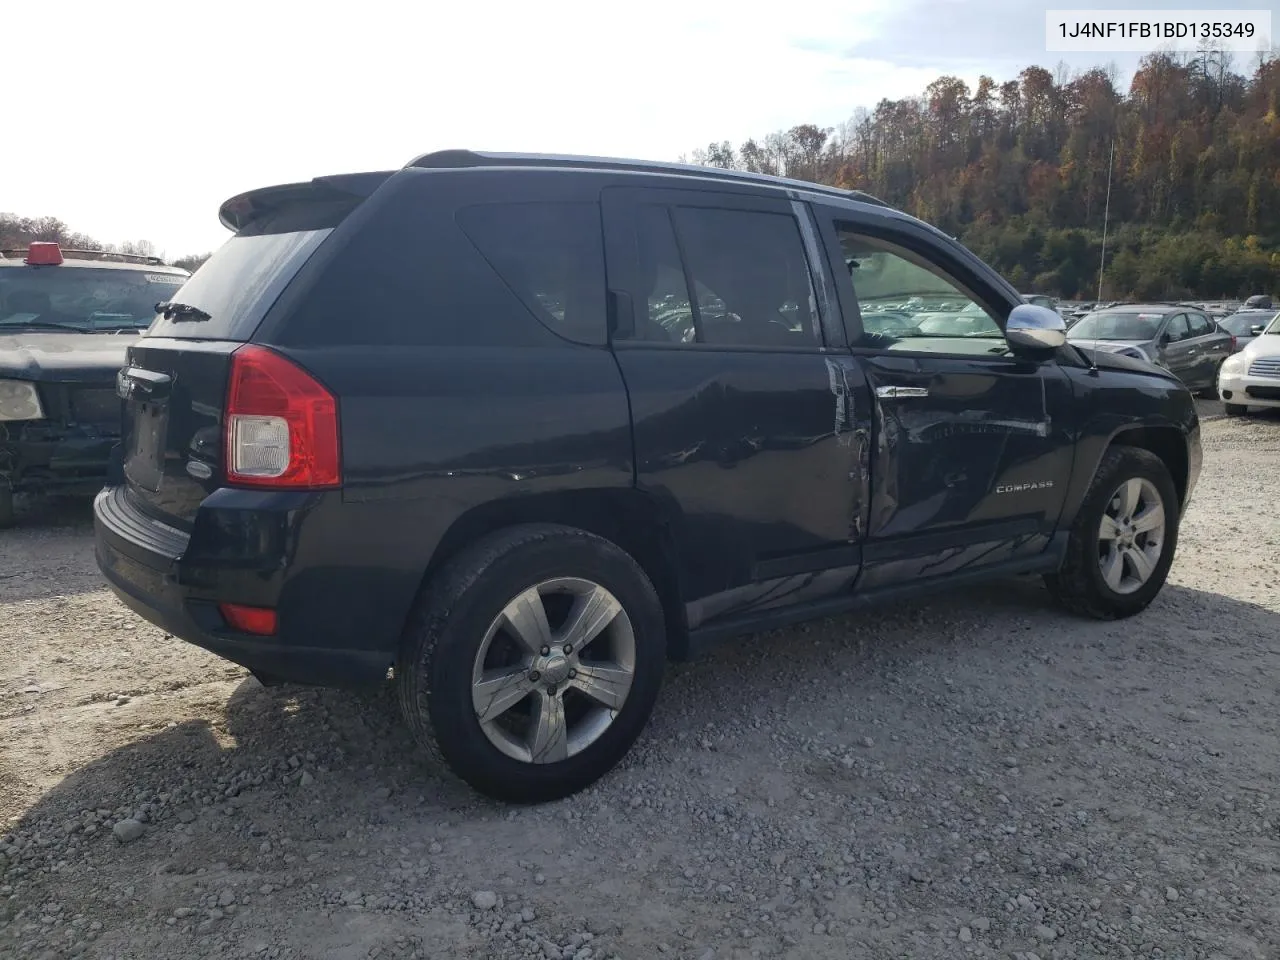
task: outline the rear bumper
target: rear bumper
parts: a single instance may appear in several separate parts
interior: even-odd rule
[[[279,635],[268,638],[232,631],[218,610],[219,601],[278,606],[261,586],[276,576],[287,558],[264,553],[255,559],[254,569],[246,569],[243,560],[229,559],[223,566],[204,558],[194,565],[188,556],[191,537],[183,531],[155,521],[130,505],[123,486],[101,489],[94,502],[95,548],[97,563],[114,593],[130,609],[168,632],[265,677],[296,683],[338,687],[368,686],[385,680],[391,656],[384,650],[353,649],[314,645],[312,631],[291,629],[287,610],[281,614]],[[243,595],[246,578],[258,585],[252,596]]]

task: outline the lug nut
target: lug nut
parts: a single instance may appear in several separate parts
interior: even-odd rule
[[[537,682],[540,678],[540,674],[537,670],[530,672],[529,677],[530,682]]]
[[[567,655],[572,653],[572,644],[565,644],[562,649],[563,653]]]
[[[572,669],[568,672],[568,679],[572,679],[576,678],[577,674],[576,670]]]
[[[549,646],[543,646],[541,649],[541,655],[545,656],[549,654],[550,650]]]

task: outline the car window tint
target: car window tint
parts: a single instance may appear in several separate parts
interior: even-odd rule
[[[836,232],[846,267],[836,281],[851,283],[860,310],[863,332],[857,345],[865,348],[963,352],[990,352],[993,340],[1004,343],[1003,332],[991,313],[936,266],[915,253],[880,239],[860,234],[852,224],[836,222]]]
[[[1195,337],[1204,336],[1213,332],[1214,326],[1212,322],[1206,316],[1198,314],[1190,314],[1190,336]]]
[[[502,279],[539,320],[561,336],[583,343],[603,344],[607,337],[603,246],[598,205],[587,202],[529,202],[484,204],[467,208],[458,213],[458,223]]]
[[[635,339],[651,341],[688,343],[697,341],[690,293],[668,208],[661,206],[641,206],[637,212],[636,227],[638,243],[639,296],[636,311]]]
[[[1186,339],[1190,336],[1190,328],[1187,315],[1183,314],[1178,314],[1171,319],[1166,328],[1165,333],[1171,342],[1177,342]]]
[[[799,228],[793,215],[724,209],[677,207],[671,210],[694,297],[692,316],[698,343],[744,346],[812,347],[820,344],[814,293]]]

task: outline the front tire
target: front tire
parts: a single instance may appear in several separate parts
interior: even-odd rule
[[[395,672],[402,711],[418,742],[479,792],[505,802],[538,803],[570,796],[605,775],[628,751],[646,723],[656,700],[666,660],[664,617],[656,591],[640,566],[616,545],[582,530],[554,525],[528,525],[501,531],[482,540],[449,563],[422,597],[405,632]]]
[[[1104,455],[1071,530],[1063,568],[1045,578],[1049,590],[1061,604],[1075,613],[1105,620],[1121,619],[1139,613],[1151,603],[1165,582],[1175,554],[1179,520],[1178,493],[1162,460],[1145,449],[1117,445],[1109,449]]]

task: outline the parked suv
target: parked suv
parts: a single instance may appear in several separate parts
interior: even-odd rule
[[[651,714],[667,657],[685,658],[711,640],[991,578],[1036,573],[1069,609],[1098,618],[1126,617],[1146,608],[1164,583],[1201,461],[1198,420],[1188,391],[1167,371],[1140,360],[1073,349],[1056,312],[1022,302],[1017,291],[946,234],[863,194],[755,175],[626,161],[454,152],[425,155],[397,172],[341,176],[254,191],[226,202],[220,218],[234,232],[131,349],[118,383],[127,408],[121,479],[95,500],[98,563],[122,601],[166,630],[247,667],[262,680],[347,685],[394,680],[408,725],[476,789],[506,800],[535,801],[568,795],[599,778],[625,754]],[[933,335],[910,323],[864,326],[863,311],[928,312],[941,300],[974,305],[992,321],[970,336]]]

